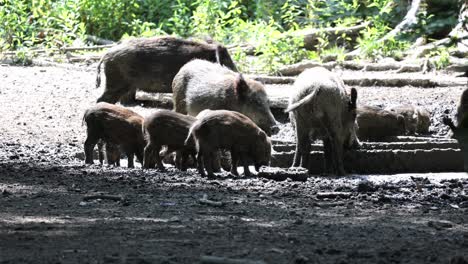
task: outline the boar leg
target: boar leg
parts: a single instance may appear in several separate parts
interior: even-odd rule
[[[124,105],[135,105],[136,103],[136,89],[131,89],[130,91],[123,95],[120,99],[121,104]]]
[[[213,164],[213,161],[216,155],[211,152],[204,152],[203,155],[203,160],[207,174],[209,178],[213,178],[214,176],[212,164]]]
[[[112,74],[112,78],[108,78],[106,81],[106,86],[103,94],[98,98],[97,102],[105,102],[109,103],[114,104],[125,94],[127,93],[128,89],[130,86],[126,81],[120,78],[119,78],[115,76],[120,76],[120,73],[110,73],[106,72],[106,76],[111,76],[108,74]]]
[[[94,146],[98,143],[99,139],[91,135],[93,134],[88,132],[88,136],[84,143],[85,155],[85,163],[88,164],[93,164],[93,152]]]
[[[160,154],[161,148],[163,146],[159,145],[155,145],[154,148],[155,158],[157,166],[159,170],[164,171],[165,169],[163,164],[162,161]]]
[[[249,164],[247,159],[245,153],[241,153],[243,154],[240,154],[240,158],[243,165],[244,171],[245,178],[246,177],[250,177],[251,175],[251,173],[249,169]]]
[[[230,171],[233,175],[237,176],[239,175],[237,169],[239,156],[236,150],[232,148],[231,151],[231,169]]]
[[[198,170],[201,176],[205,176],[204,166],[203,161],[203,155],[200,150],[197,154],[197,160],[198,166]]]
[[[179,169],[182,171],[187,171],[187,162],[189,154],[190,153],[186,150],[181,150],[183,151],[179,151],[181,156],[180,159]],[[177,152],[176,154],[176,159],[177,157]],[[177,162],[176,163],[177,165]]]
[[[343,142],[337,137],[336,133],[332,133],[332,141],[333,143],[331,147],[332,147],[332,158],[333,170],[336,175],[340,176],[345,175],[345,173],[343,163]]]
[[[296,120],[296,149],[294,158],[293,167],[296,167],[300,166],[305,168],[308,169],[309,158],[311,146],[310,145],[310,141],[309,132],[304,125]]]
[[[152,168],[154,168],[155,165],[154,160],[155,159],[154,156],[155,153],[153,144],[149,143],[148,143],[145,148],[144,151],[144,155],[143,168],[147,169]]]
[[[134,168],[134,153],[132,152],[128,152],[126,153],[128,160],[128,168]]]
[[[214,172],[221,172],[221,159],[222,151],[218,150],[213,152],[213,157],[211,161],[211,165]],[[206,167],[206,164],[205,165]]]
[[[332,154],[333,150],[332,149],[331,142],[330,138],[326,137],[324,139],[323,137],[324,155],[324,170],[325,174],[329,174],[332,173],[333,169],[333,158]]]
[[[103,146],[104,148],[104,142],[101,140],[99,140],[97,144],[98,148],[98,158],[101,165],[103,165],[104,155]]]

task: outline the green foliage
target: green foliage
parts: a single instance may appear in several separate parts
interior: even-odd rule
[[[439,70],[447,67],[450,63],[450,54],[448,49],[446,48],[439,48],[432,51],[427,55],[426,54],[426,58],[432,58],[431,61],[435,67],[435,68]]]
[[[369,27],[362,33],[362,37],[357,38],[358,46],[361,51],[362,56],[372,59],[377,59],[385,57],[393,57],[397,59],[401,58],[401,51],[410,47],[410,43],[406,41],[393,38],[389,38],[383,42],[379,40],[385,35],[381,32],[387,32],[388,29],[382,29],[379,27],[387,27],[386,25],[378,24],[373,27]]]
[[[457,16],[452,6],[458,4],[458,0],[445,0],[447,6],[437,10],[428,5],[423,6],[420,16],[420,24],[413,29],[412,36],[400,35],[383,43],[378,41],[406,15],[408,0],[211,0],[27,0],[0,0],[0,50],[20,50],[20,59],[25,48],[36,46],[48,48],[68,45],[77,39],[83,39],[86,34],[116,41],[127,38],[170,34],[185,37],[210,37],[214,40],[224,44],[234,46],[245,43],[249,43],[256,47],[256,58],[248,57],[241,48],[230,49],[241,70],[252,69],[265,72],[274,72],[284,64],[294,63],[304,59],[319,59],[328,56],[335,56],[342,61],[346,52],[357,47],[362,51],[363,57],[375,59],[385,56],[399,57],[414,36],[435,36],[454,25]],[[345,27],[355,25],[367,21],[372,23],[360,33],[357,43],[350,42],[355,36],[344,34],[333,40],[326,33],[317,35],[316,51],[304,50],[302,38],[297,37],[296,30],[301,29],[327,27]]]
[[[79,7],[77,0],[62,0],[58,1],[38,0],[23,1],[5,0],[0,0],[0,17],[1,25],[0,27],[1,49],[17,49],[21,47],[30,47],[34,45],[43,44],[47,47],[61,46],[72,41],[84,33],[84,24],[80,22],[78,13],[75,12]]]

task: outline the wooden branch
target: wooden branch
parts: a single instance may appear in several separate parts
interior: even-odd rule
[[[236,49],[240,49],[247,55],[255,55],[256,51],[256,47],[253,45],[246,43],[245,44],[235,45],[231,45],[227,46],[227,49],[231,52],[235,51]]]
[[[289,65],[279,69],[279,74],[286,76],[293,76],[299,74],[306,69],[320,66],[331,70],[336,67],[340,66],[346,69],[354,70],[375,71],[385,71],[394,70],[400,72],[416,72],[421,71],[422,66],[420,65],[423,63],[391,62],[369,63],[362,62],[346,61],[341,63],[333,62],[324,63],[324,64],[314,61],[305,61],[295,64]],[[268,80],[265,77],[264,80]]]
[[[407,29],[417,23],[418,20],[416,16],[420,8],[422,0],[412,0],[411,6],[404,18],[402,22],[401,22],[392,30],[379,40],[379,42],[384,42],[384,41],[394,37],[400,33],[401,32]]]
[[[114,44],[110,44],[108,45],[101,45],[95,46],[77,47],[64,47],[59,49],[62,51],[68,52],[67,51],[71,52],[75,51],[90,50],[97,50],[109,48],[115,46]]]
[[[328,36],[331,40],[336,39],[342,35],[345,34],[352,37],[357,37],[359,32],[367,27],[372,23],[369,22],[364,22],[364,23],[357,25],[349,27],[324,28],[318,29],[306,29],[297,31],[290,33],[285,34],[283,37],[300,37],[304,38],[304,47],[311,50],[315,49],[315,48],[318,43],[318,37],[324,34]]]
[[[204,194],[203,197],[198,200],[200,204],[212,206],[216,207],[220,207],[224,206],[224,203],[222,202],[209,200],[206,194]]]
[[[383,37],[376,42],[381,43],[382,43],[390,38],[392,38],[399,34],[401,32],[407,29],[413,25],[417,23],[417,18],[416,16],[420,8],[422,0],[412,0],[411,6],[404,18],[397,26]],[[360,54],[362,49],[358,48],[348,53],[348,55],[352,55],[355,56]]]
[[[295,80],[294,78],[290,77],[279,77],[275,76],[255,75],[247,75],[248,78],[253,79],[257,81],[261,82],[265,84],[289,84],[294,82]]]
[[[93,43],[101,45],[105,45],[116,44],[114,41],[101,38],[96,36],[90,35],[86,35],[85,37],[87,41],[93,42]]]

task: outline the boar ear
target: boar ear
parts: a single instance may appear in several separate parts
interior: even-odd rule
[[[351,96],[349,104],[349,110],[355,110],[357,106],[357,90],[354,88],[352,88],[351,91]]]
[[[236,78],[234,85],[235,85],[234,90],[235,88],[235,92],[240,100],[242,100],[247,97],[249,87],[242,74],[239,74]]]

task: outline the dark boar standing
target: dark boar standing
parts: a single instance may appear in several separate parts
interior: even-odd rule
[[[400,105],[387,108],[385,109],[399,115],[403,115],[405,122],[406,134],[408,135],[421,134],[425,134],[429,133],[430,121],[430,113],[424,108],[420,106],[416,106],[407,104],[409,105]]]
[[[205,110],[197,119],[190,129],[186,142],[189,142],[193,137],[197,151],[197,159],[199,172],[202,176],[205,175],[205,166],[209,177],[214,177],[212,166],[213,159],[215,158],[214,154],[217,150],[226,149],[231,152],[231,173],[238,176],[237,167],[239,159],[244,167],[244,172],[246,176],[250,176],[250,172],[248,166],[248,158],[252,159],[257,172],[262,165],[268,165],[271,157],[271,142],[265,132],[246,116],[238,112],[225,110]]]
[[[195,116],[204,109],[210,109],[215,110],[222,109],[240,112],[248,117],[269,135],[277,132],[276,121],[269,107],[268,98],[263,85],[259,82],[243,77],[243,75],[217,64],[202,60],[193,60],[182,67],[173,80],[173,100],[176,112]]]
[[[124,104],[134,103],[136,90],[139,89],[150,92],[168,93],[172,92],[171,88],[172,80],[182,66],[191,60],[197,58],[215,62],[224,65],[233,70],[237,70],[226,48],[220,44],[200,42],[172,37],[154,37],[152,38],[140,38],[124,42],[110,49],[101,59],[97,68],[97,75],[96,86],[100,87],[100,68],[103,63],[105,67],[106,85],[103,95],[96,101],[101,102],[115,103],[120,100]]]
[[[356,108],[357,92],[355,88],[351,89],[351,95],[347,94],[343,81],[335,74],[322,67],[315,67],[317,68],[307,69],[299,75],[294,84],[294,90],[291,95],[289,101],[289,105],[285,112],[290,112],[290,118],[296,129],[296,151],[294,157],[293,167],[301,166],[308,169],[310,168],[309,159],[311,148],[311,138],[315,139],[319,138],[323,140],[324,150],[325,171],[339,175],[345,174],[343,163],[343,155],[344,147],[350,147],[356,144],[355,127]]]
[[[449,126],[452,131],[453,135],[452,137],[458,141],[461,151],[463,155],[464,163],[464,171],[468,173],[468,111],[467,113],[468,107],[468,89],[463,91],[457,110],[456,116],[457,122],[457,126],[453,123],[452,119],[447,116],[444,116],[442,121],[444,124]]]
[[[149,116],[145,118],[143,128],[144,133],[147,144],[144,150],[144,159],[143,168],[154,168],[156,162],[159,169],[163,170],[164,168],[160,154],[161,146],[167,146],[166,154],[175,151],[179,151],[178,155],[176,155],[176,167],[186,171],[186,162],[189,155],[190,155],[195,159],[196,150],[192,139],[186,146],[184,143],[189,131],[191,125],[195,122],[196,118],[167,110],[157,110]]]
[[[87,137],[84,145],[85,151],[85,162],[88,164],[93,164],[93,150],[95,146],[100,140],[114,144],[121,148],[123,152],[127,155],[129,168],[134,167],[134,155],[141,163],[143,160],[143,151],[145,144],[142,131],[143,117],[136,113],[126,108],[102,102],[97,104],[86,111],[83,118],[87,125]]]
[[[357,109],[357,135],[359,139],[364,140],[384,140],[390,137],[405,135],[406,131],[405,120],[404,116],[390,111],[385,110],[379,107],[373,106],[362,106]]]

